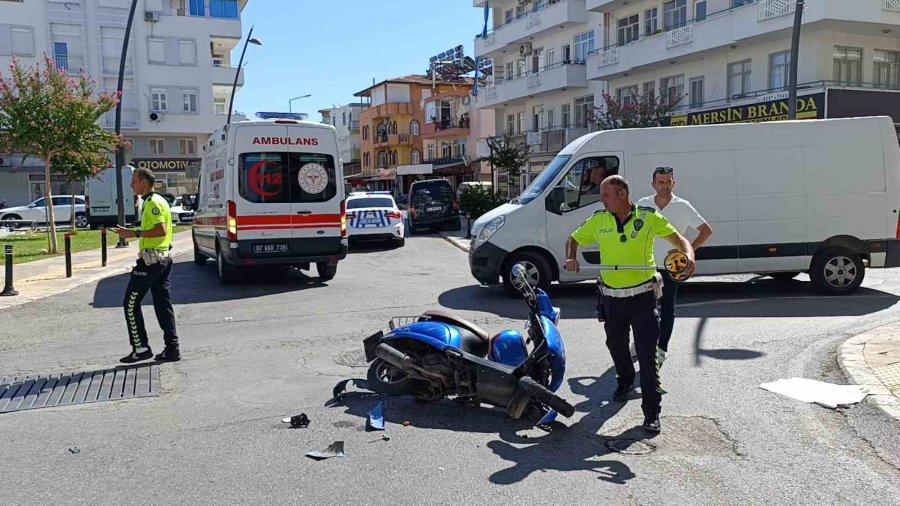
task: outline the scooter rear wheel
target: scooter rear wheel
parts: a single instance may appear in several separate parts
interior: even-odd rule
[[[405,372],[379,358],[373,361],[368,370],[367,377],[369,388],[378,393],[392,396],[413,395],[416,385],[416,381],[408,376]]]

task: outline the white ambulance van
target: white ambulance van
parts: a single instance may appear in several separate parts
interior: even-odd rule
[[[258,113],[259,120],[234,123],[224,131],[213,134],[210,138],[202,165],[193,225],[195,263],[203,265],[209,257],[216,260],[221,283],[234,283],[243,268],[251,266],[296,267],[307,270],[314,263],[320,279],[329,280],[335,276],[338,262],[346,257],[348,245],[343,175],[335,127],[328,125],[304,121],[299,116],[286,113]]]
[[[553,281],[573,282],[597,278],[601,258],[597,247],[579,249],[580,273],[571,273],[561,268],[565,260],[565,242],[572,232],[602,206],[596,193],[586,191],[587,171],[601,164],[629,180],[633,201],[654,193],[650,185],[655,167],[673,167],[677,185],[674,193],[690,201],[715,230],[711,240],[697,251],[697,275],[756,273],[786,280],[807,271],[816,290],[826,294],[847,294],[861,286],[865,268],[900,267],[900,148],[897,133],[890,117],[869,117],[844,119],[788,121],[768,123],[611,130],[587,134],[567,145],[519,197],[485,214],[475,222],[469,260],[471,273],[481,284],[496,284],[500,278],[508,286],[512,264],[525,262],[532,283],[545,288]]]

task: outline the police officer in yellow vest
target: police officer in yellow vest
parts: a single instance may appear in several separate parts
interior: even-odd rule
[[[138,238],[140,252],[136,265],[133,269],[123,302],[132,352],[119,360],[123,363],[132,363],[153,358],[149,344],[140,303],[148,291],[152,293],[154,309],[163,335],[165,346],[164,351],[155,357],[157,361],[180,361],[179,343],[176,331],[174,310],[171,301],[169,278],[173,262],[170,253],[174,227],[169,205],[165,198],[154,192],[155,176],[149,169],[139,168],[134,171],[131,186],[135,194],[143,198],[140,227],[136,229],[129,229],[119,226],[115,231],[123,238]]]
[[[633,329],[640,368],[644,429],[653,432],[661,431],[659,419],[661,396],[657,390],[658,374],[656,363],[656,348],[660,333],[658,299],[661,295],[662,281],[656,270],[654,258],[654,238],[660,237],[688,256],[690,262],[694,263],[694,253],[690,243],[655,209],[635,206],[630,198],[628,182],[620,176],[610,176],[601,183],[601,198],[606,210],[596,213],[573,233],[567,244],[566,270],[576,272],[580,269],[576,256],[578,247],[598,244],[601,256],[601,266],[609,268],[615,266],[646,266],[647,270],[602,270],[600,283],[605,319],[606,342],[616,369],[618,385],[613,395],[615,402],[625,402],[634,382],[635,372],[629,349],[629,328]]]

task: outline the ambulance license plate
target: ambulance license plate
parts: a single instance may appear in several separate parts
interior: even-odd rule
[[[288,245],[283,243],[271,243],[269,244],[255,244],[253,247],[253,254],[282,254],[288,252]]]

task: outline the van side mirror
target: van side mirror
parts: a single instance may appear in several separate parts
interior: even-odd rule
[[[180,197],[182,197],[182,208],[186,210],[195,211],[197,202],[196,201],[196,194],[184,194]]]
[[[545,200],[545,207],[547,211],[556,214],[562,214],[563,209],[562,208],[565,203],[565,189],[560,186],[552,188]]]

